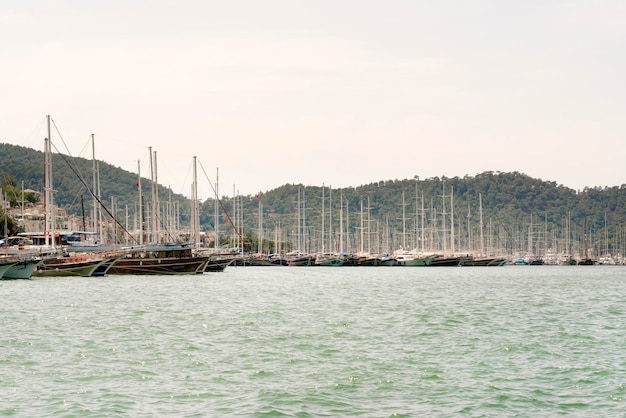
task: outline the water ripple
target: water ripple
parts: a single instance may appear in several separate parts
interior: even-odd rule
[[[463,269],[417,269],[229,268],[222,274],[182,277],[147,277],[63,278],[0,282],[2,322],[0,326],[0,416],[179,416],[192,417],[232,415],[265,417],[376,416],[468,416],[623,415],[626,379],[626,337],[621,330],[626,314],[623,308],[625,269],[598,266],[588,269],[555,267]]]

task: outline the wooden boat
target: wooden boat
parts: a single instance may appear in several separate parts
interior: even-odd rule
[[[358,266],[359,264],[359,259],[360,258],[355,255],[350,254],[346,254],[342,256],[343,260],[343,266]]]
[[[270,263],[274,266],[288,266],[287,262],[283,256],[279,254],[270,254],[268,257]]]
[[[37,267],[33,273],[33,276],[38,277],[52,277],[75,276],[89,277],[101,266],[109,261],[109,258],[77,257],[59,257],[45,260],[40,264]]]
[[[502,257],[484,257],[478,258],[470,257],[463,260],[463,266],[474,267],[503,266],[506,262],[506,258]]]
[[[0,279],[2,279],[4,275],[5,272],[9,270],[9,268],[16,264],[19,260],[11,259],[3,259],[1,260],[0,261]]]
[[[290,252],[285,255],[285,260],[288,266],[313,266],[315,263],[315,258],[314,256],[298,252]]]
[[[449,257],[442,256],[434,258],[429,266],[458,266],[462,265],[463,257],[459,257],[455,256]]]
[[[402,253],[396,255],[396,261],[395,265],[400,266],[428,266],[432,264],[435,259],[434,255],[421,256],[409,253]]]
[[[234,260],[233,258],[224,258],[222,259],[211,259],[208,261],[204,270],[206,272],[221,272],[225,270],[227,266],[232,264]]]
[[[315,265],[324,266],[341,266],[345,263],[344,262],[343,258],[329,254],[324,254],[326,255],[320,255],[317,257],[315,261]]]
[[[377,261],[376,257],[370,256],[360,256],[358,259],[358,265],[361,266],[375,266],[377,265]]]
[[[575,259],[569,254],[564,254],[566,253],[559,255],[559,262],[558,260],[559,265],[576,265],[577,263]]]
[[[506,258],[502,257],[479,257],[477,258],[471,257],[463,259],[462,266],[502,266],[507,262]]]
[[[395,257],[389,256],[386,256],[382,257],[378,257],[377,260],[377,265],[380,266],[393,266],[395,265],[397,261]]]
[[[19,260],[14,264],[6,271],[5,271],[1,279],[27,279],[31,278],[37,266],[41,263],[41,259],[37,258],[24,258]]]
[[[95,276],[100,277],[105,276],[110,268],[115,262],[120,257],[114,256],[107,256],[109,257],[105,257],[104,262],[97,266],[95,270],[92,272],[91,276]]]
[[[135,247],[124,250],[121,255],[110,267],[107,273],[111,275],[173,275],[200,274],[204,272],[210,257],[205,255],[195,255],[192,253],[193,245],[187,244],[156,244],[139,247]]]

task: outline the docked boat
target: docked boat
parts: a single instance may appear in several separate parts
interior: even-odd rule
[[[463,257],[453,256],[448,257],[444,256],[438,256],[440,257],[435,257],[429,265],[434,267],[437,266],[461,266],[463,262],[464,258]]]
[[[10,259],[4,259],[0,260],[0,279],[2,279],[4,275],[5,272],[11,267],[16,264],[18,260]]]
[[[462,265],[465,266],[502,266],[506,264],[507,259],[503,257],[468,257],[463,260]]]
[[[395,265],[400,266],[430,266],[433,262],[436,256],[432,255],[419,255],[411,253],[401,253],[396,255],[395,260]]]
[[[206,272],[221,272],[225,270],[227,266],[231,265],[235,260],[232,258],[223,258],[221,259],[211,259],[208,261],[204,270]]]
[[[203,273],[211,257],[206,255],[195,255],[192,253],[193,245],[187,244],[155,244],[139,247],[135,247],[124,250],[121,255],[110,267],[107,273],[111,275],[174,275],[197,274]]]
[[[41,258],[24,258],[19,260],[11,266],[3,273],[2,279],[27,279],[31,278],[36,268],[41,262]]]
[[[34,277],[52,277],[77,276],[88,277],[94,275],[95,271],[105,265],[109,265],[117,258],[87,257],[71,257],[48,258],[39,264],[33,273]],[[105,270],[101,275],[107,271]]]
[[[363,255],[365,256],[360,256],[358,259],[358,265],[361,266],[376,266],[377,264],[377,258],[372,256],[366,255],[368,256]]]
[[[313,266],[315,263],[315,256],[306,254],[295,251],[296,252],[290,252],[285,255],[285,260],[288,266]]]
[[[395,266],[397,261],[395,257],[391,256],[380,256],[382,257],[377,257],[377,265],[380,266]]]
[[[342,255],[343,262],[342,266],[359,266],[359,257],[355,255],[351,254],[346,254]]]
[[[559,256],[558,263],[560,265],[576,265],[577,263],[573,256],[569,254],[564,253]]]
[[[315,265],[322,266],[341,266],[345,263],[342,257],[333,255],[331,254],[323,254],[325,255],[320,255],[316,258],[315,263]]]

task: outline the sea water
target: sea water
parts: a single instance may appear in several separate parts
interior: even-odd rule
[[[468,416],[626,416],[626,267],[612,266],[507,266],[497,267],[228,267],[225,272],[190,276],[112,276],[100,278],[54,278],[0,282],[0,416],[27,417],[127,416],[138,417],[287,416],[309,417]]]

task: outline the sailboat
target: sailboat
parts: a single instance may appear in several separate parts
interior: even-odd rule
[[[130,274],[141,275],[167,275],[200,274],[204,272],[211,257],[207,255],[195,253],[199,234],[197,230],[198,221],[197,216],[197,185],[195,164],[197,160],[194,156],[194,176],[192,209],[193,213],[192,220],[194,231],[194,243],[158,243],[160,221],[158,217],[158,191],[156,183],[156,153],[151,153],[151,164],[152,194],[153,208],[152,213],[153,243],[122,249],[116,252],[119,257],[112,264],[106,272],[110,275]]]

